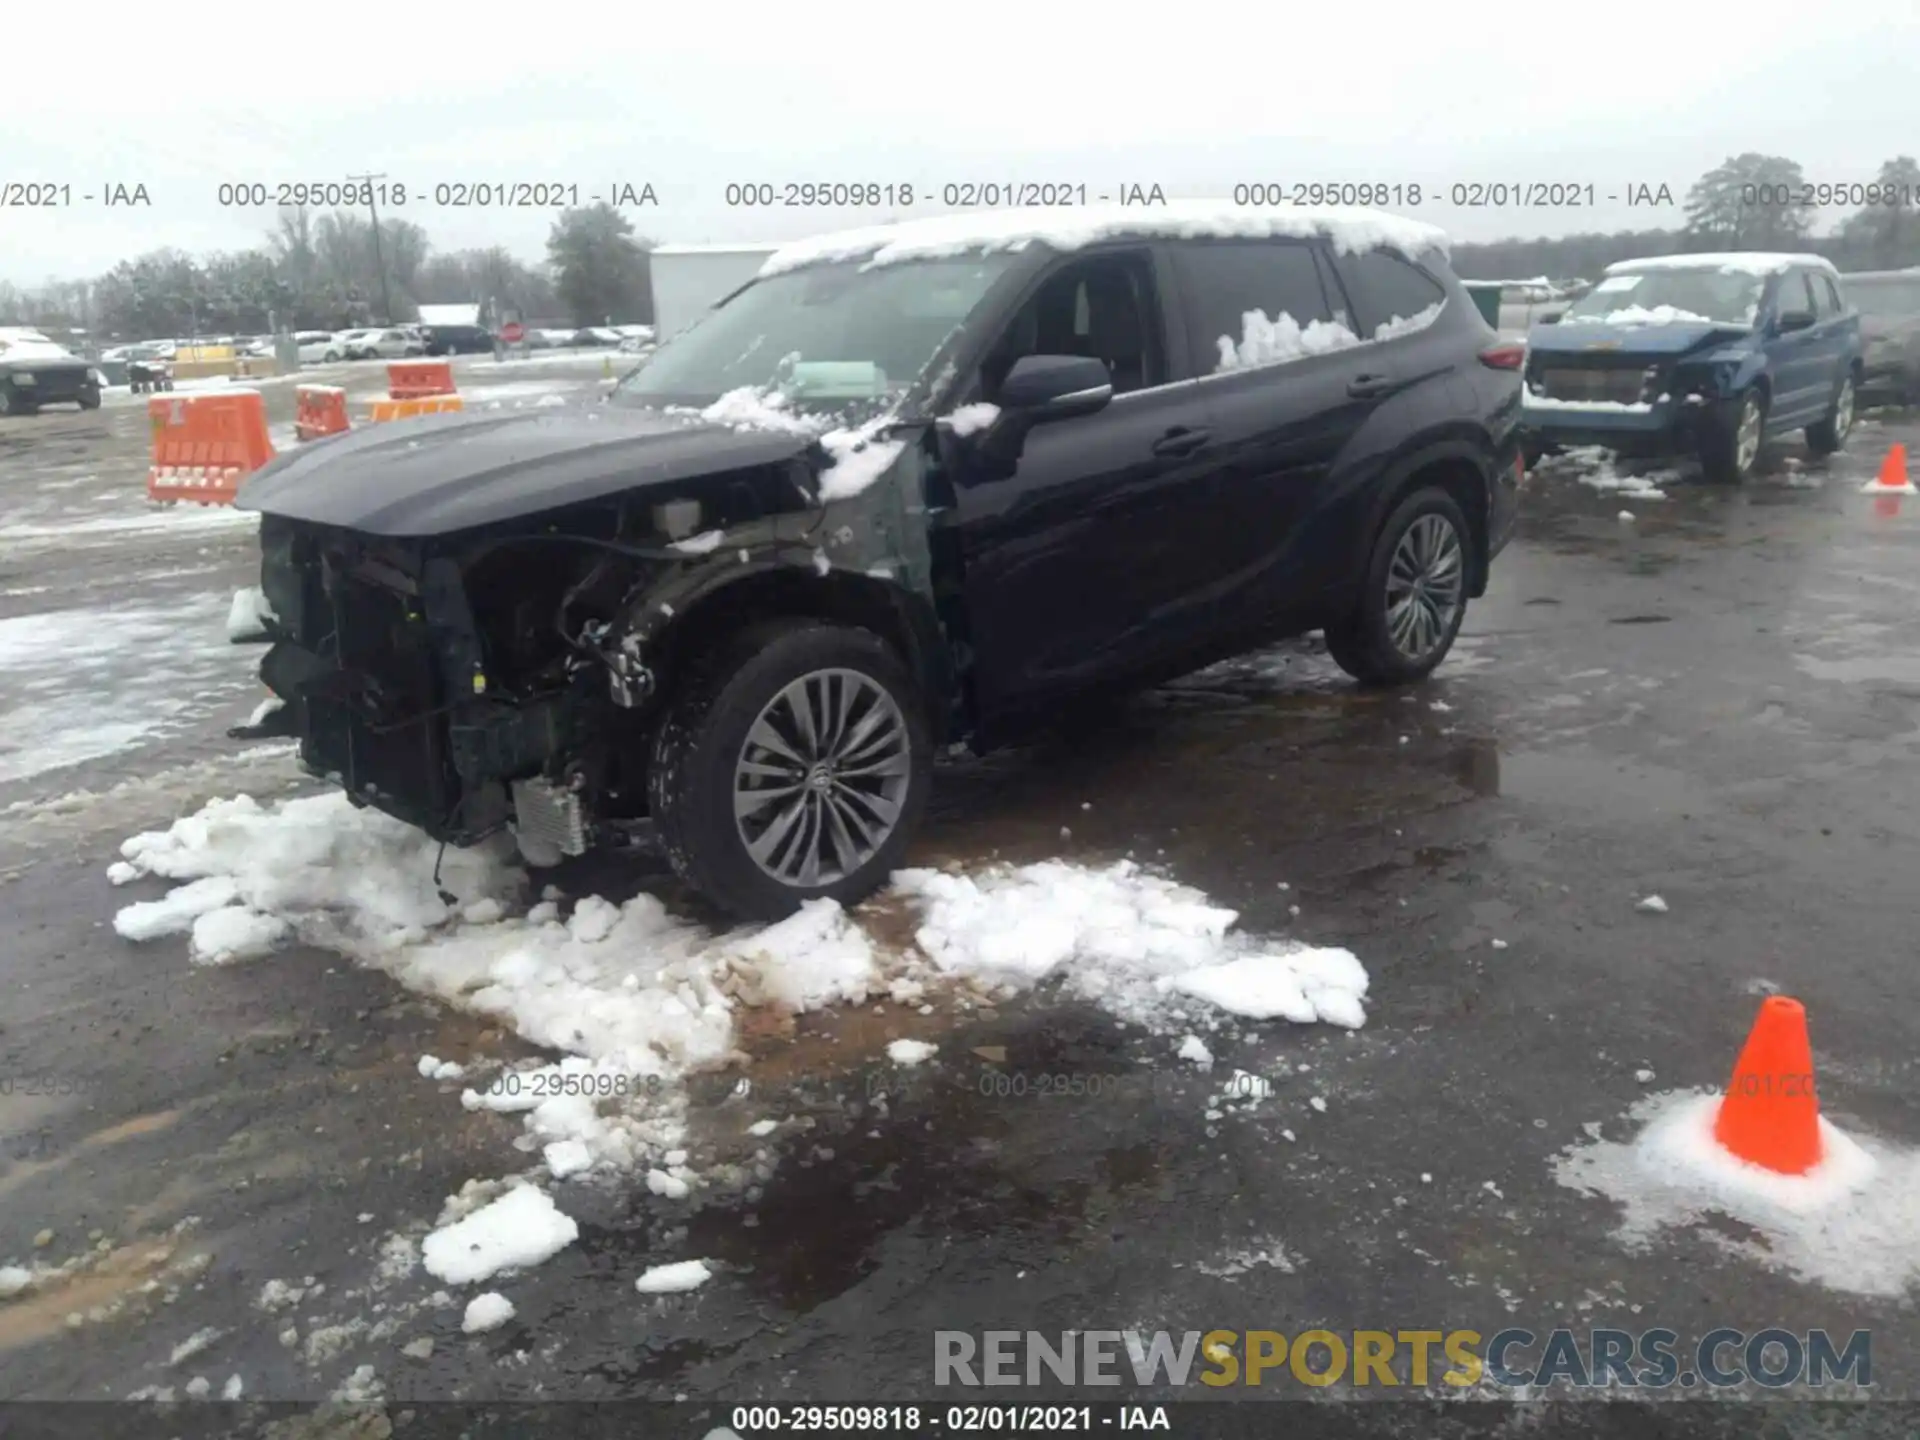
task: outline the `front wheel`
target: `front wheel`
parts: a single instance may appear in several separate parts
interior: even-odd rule
[[[101,392],[96,389],[81,392],[78,403],[82,410],[96,410],[100,408],[102,401]]]
[[[1329,653],[1346,673],[1366,685],[1409,684],[1430,674],[1448,654],[1464,618],[1471,549],[1470,530],[1457,502],[1442,488],[1420,488],[1399,503],[1377,536],[1355,608],[1345,620],[1324,628]]]
[[[1831,455],[1839,451],[1844,445],[1853,425],[1856,406],[1855,378],[1849,373],[1842,378],[1828,412],[1822,420],[1807,428],[1805,435],[1809,450],[1817,456]]]
[[[1743,482],[1751,473],[1758,458],[1764,431],[1766,411],[1765,401],[1757,390],[1749,389],[1740,395],[1730,422],[1719,426],[1709,433],[1700,453],[1706,478],[1717,483],[1736,484]]]
[[[868,631],[797,618],[746,627],[721,646],[680,686],[655,737],[648,775],[650,808],[661,843],[680,877],[725,910],[742,917],[772,921],[792,913],[805,901],[825,896],[850,905],[878,888],[898,865],[924,810],[931,783],[932,739],[918,689],[891,647]]]

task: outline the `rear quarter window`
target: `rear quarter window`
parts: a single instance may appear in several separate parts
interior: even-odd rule
[[[1377,249],[1354,255],[1334,254],[1334,268],[1353,305],[1359,334],[1365,338],[1377,338],[1384,327],[1408,325],[1423,318],[1430,319],[1448,296],[1441,282],[1396,253]]]
[[[1337,322],[1312,245],[1298,241],[1193,242],[1174,248],[1194,374],[1205,375],[1291,361],[1353,344],[1353,332]]]

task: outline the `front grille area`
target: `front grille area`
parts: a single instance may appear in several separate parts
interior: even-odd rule
[[[342,787],[432,831],[446,822],[460,791],[448,761],[439,672],[427,625],[416,615],[411,597],[335,569],[327,586],[313,585],[304,598],[319,602],[302,615],[302,642],[327,667],[303,688],[307,720],[303,758],[312,769],[337,778]]]
[[[1554,400],[1635,404],[1647,399],[1647,372],[1644,366],[1542,366],[1529,375],[1529,388],[1537,397]]]

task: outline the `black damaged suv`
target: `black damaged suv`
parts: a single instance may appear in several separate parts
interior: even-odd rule
[[[650,819],[679,873],[721,906],[744,916],[778,917],[810,897],[860,898],[897,866],[926,803],[937,746],[994,747],[1044,724],[1066,705],[1176,675],[1279,638],[1323,628],[1333,658],[1363,683],[1413,682],[1441,663],[1512,525],[1519,475],[1520,347],[1500,344],[1448,268],[1438,231],[1373,212],[1270,212],[1195,205],[960,216],[833,236],[778,253],[758,278],[662,347],[600,406],[429,418],[360,429],[287,453],[248,480],[239,504],[260,511],[269,649],[260,673],[286,706],[244,735],[295,735],[308,769],[456,846],[510,826],[531,864],[581,853]]]

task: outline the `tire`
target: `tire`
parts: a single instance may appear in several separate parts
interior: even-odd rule
[[[1342,670],[1365,686],[1390,686],[1424,679],[1447,657],[1464,617],[1473,547],[1472,532],[1456,500],[1442,488],[1426,487],[1409,494],[1395,507],[1377,535],[1353,612],[1343,621],[1324,627],[1328,651]],[[1410,569],[1425,582],[1408,589]],[[1399,631],[1402,624],[1416,627],[1411,634]]]
[[[656,731],[648,771],[649,808],[662,846],[679,877],[722,909],[742,918],[777,921],[808,900],[827,896],[848,905],[875,891],[898,865],[925,809],[932,773],[932,738],[919,691],[893,649],[869,631],[796,618],[751,625],[724,641],[684,679]],[[824,682],[859,707],[839,727],[843,736],[871,722],[894,736],[893,744],[865,736],[850,753],[865,764],[898,760],[902,768],[859,783],[884,788],[883,802],[894,807],[890,830],[881,830],[882,807],[839,798],[858,788],[821,782],[815,765],[810,783],[795,785],[791,803],[767,802],[736,820],[737,794],[749,764],[770,782],[778,771],[802,773],[770,748],[755,747],[756,759],[747,760],[749,736],[770,725],[776,739],[813,758],[793,723],[793,705],[821,697]],[[867,821],[869,845],[843,843],[855,834],[848,815]],[[749,850],[749,834],[768,843],[765,865]],[[803,859],[812,840],[818,876],[809,883]]]
[[[101,392],[96,389],[82,392],[78,402],[82,411],[98,410],[102,402]]]
[[[1831,455],[1842,449],[1852,429],[1857,408],[1856,381],[1850,370],[1843,375],[1826,416],[1820,421],[1806,429],[1805,438],[1810,451],[1817,456]]]
[[[21,413],[20,403],[14,396],[10,388],[0,384],[0,417],[5,417]]]
[[[1750,388],[1740,394],[1732,423],[1717,428],[1701,447],[1700,458],[1707,478],[1715,483],[1736,484],[1744,482],[1753,471],[1764,437],[1766,402],[1758,390]],[[1743,444],[1742,435],[1751,424],[1753,428],[1752,445]]]
[[[338,352],[333,351],[329,351],[324,353],[323,363],[331,364],[340,362],[341,357]]]

